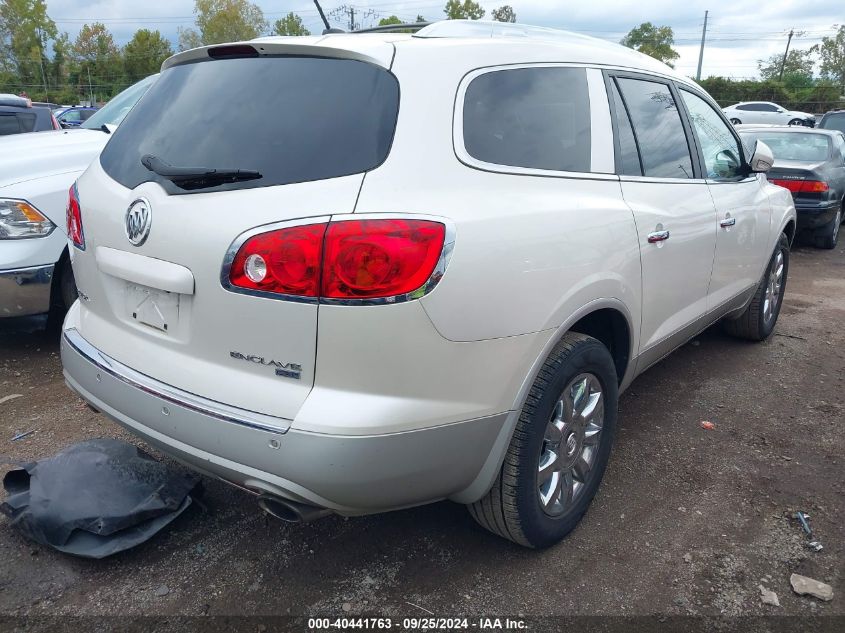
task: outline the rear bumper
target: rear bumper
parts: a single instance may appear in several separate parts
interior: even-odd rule
[[[822,227],[829,223],[835,216],[840,207],[839,201],[828,201],[813,203],[800,202],[796,201],[797,222],[799,229],[814,229]]]
[[[267,493],[330,509],[342,514],[365,514],[416,505],[458,495],[477,479],[507,418],[507,413],[415,431],[374,435],[330,435],[283,428],[253,412],[235,408],[168,387],[121,364],[93,348],[73,327],[64,330],[60,347],[67,384],[94,407],[172,457],[201,472],[214,476],[256,493]],[[373,416],[378,415],[378,407],[373,407]]]
[[[48,312],[50,308],[51,289],[54,270],[54,264],[48,265],[0,271],[0,317],[28,316]]]

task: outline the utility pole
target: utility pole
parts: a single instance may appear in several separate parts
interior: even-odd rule
[[[90,66],[86,65],[86,69],[89,82],[89,91],[90,105],[95,107],[95,104],[92,85],[90,73]]]
[[[44,70],[43,61],[42,36],[41,31],[42,30],[38,29],[39,53],[39,61],[45,93],[45,102],[49,102],[49,96],[46,75]]]
[[[701,77],[703,58],[705,43],[709,11],[705,11],[704,21],[702,35],[701,40],[700,51],[697,69],[696,77],[696,81],[700,81]]]
[[[792,37],[793,37],[794,31],[795,30],[791,29],[788,35],[788,39],[785,52],[782,61],[779,76],[779,81],[782,81],[785,67],[785,63],[787,58],[788,53]]]
[[[349,25],[349,30],[354,32],[355,28],[355,8],[352,6],[349,7],[350,18]]]

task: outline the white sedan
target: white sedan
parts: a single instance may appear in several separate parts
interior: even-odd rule
[[[791,111],[774,103],[754,101],[756,102],[742,102],[722,109],[724,113],[734,125],[745,124],[799,125],[814,128],[816,120],[813,114],[797,111]]]
[[[0,317],[25,316],[44,313],[54,308],[63,313],[76,299],[77,293],[67,251],[66,210],[68,190],[74,181],[99,154],[108,141],[110,134],[155,80],[154,74],[123,91],[77,129],[33,134],[19,134],[0,139]]]

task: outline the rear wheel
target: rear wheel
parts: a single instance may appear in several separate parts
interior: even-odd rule
[[[615,431],[618,393],[617,377],[613,359],[605,346],[594,338],[578,333],[567,333],[548,358],[535,381],[519,419],[499,475],[488,494],[468,508],[476,521],[490,531],[524,546],[539,548],[550,546],[559,541],[575,527],[585,513],[599,486],[608,461]]]
[[[834,249],[837,244],[840,227],[842,220],[842,212],[840,208],[837,212],[835,217],[826,225],[819,230],[815,237],[815,243],[816,247],[826,249]]]
[[[786,286],[789,263],[789,242],[786,235],[782,234],[766,270],[758,286],[753,299],[746,309],[738,318],[724,322],[724,328],[731,335],[753,341],[762,341],[769,337],[773,331],[778,318]]]

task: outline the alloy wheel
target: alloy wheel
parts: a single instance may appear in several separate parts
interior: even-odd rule
[[[584,373],[577,376],[568,383],[558,399],[546,428],[539,461],[537,481],[539,502],[544,512],[549,516],[558,517],[567,512],[583,492],[591,478],[599,447],[604,423],[604,396],[600,380],[592,373]]]
[[[768,279],[764,298],[763,313],[765,322],[768,323],[775,317],[783,282],[784,262],[783,252],[779,249],[770,271]]]

